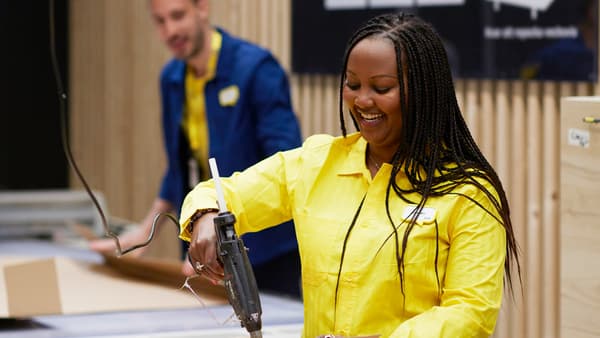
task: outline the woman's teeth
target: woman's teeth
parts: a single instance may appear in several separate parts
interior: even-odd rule
[[[374,120],[382,117],[385,114],[376,114],[366,113],[360,112],[360,115],[362,119],[370,121],[370,120]]]

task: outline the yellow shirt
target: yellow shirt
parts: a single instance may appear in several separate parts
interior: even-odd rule
[[[496,219],[466,198],[455,194],[429,199],[409,237],[405,260],[405,300],[401,292],[395,254],[396,246],[385,208],[385,192],[392,165],[384,164],[372,180],[365,163],[366,141],[357,133],[345,138],[320,135],[308,138],[301,148],[278,153],[243,172],[222,180],[228,207],[237,217],[236,232],[241,233],[258,230],[280,223],[293,217],[301,252],[304,304],[304,338],[310,338],[329,333],[346,336],[379,335],[383,337],[488,337],[493,331],[501,303],[503,284],[503,266],[505,258],[505,230]],[[190,216],[198,209],[216,207],[216,193],[211,182],[203,182],[185,198],[181,215],[181,238],[189,240],[187,228]],[[391,192],[390,207],[394,224],[398,225],[409,214],[410,206]],[[344,239],[363,196],[364,203],[348,239],[338,288],[337,311],[334,318],[335,292]],[[490,211],[494,209],[485,194],[471,185],[463,185],[454,191],[470,196]],[[439,227],[438,272],[442,290],[439,294],[434,267],[436,244],[435,221]],[[403,234],[406,228],[406,222],[398,228],[400,249]],[[401,186],[409,185],[405,176],[396,178]],[[418,196],[406,196],[417,203]],[[482,182],[490,191],[494,191],[489,184]]]
[[[205,84],[214,78],[216,71],[216,67],[218,60],[218,55],[222,42],[222,35],[217,31],[213,29],[211,44],[211,54],[210,54],[205,75],[200,77],[196,76],[192,67],[187,67],[185,79],[185,99],[184,108],[183,129],[188,138],[190,147],[197,162],[201,166],[203,177],[200,179],[206,179],[209,177],[208,172],[208,151],[209,141],[206,114],[206,107],[204,93]]]

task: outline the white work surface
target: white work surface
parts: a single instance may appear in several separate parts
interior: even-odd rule
[[[0,319],[0,338],[12,337],[17,338],[91,337],[118,338],[185,338],[198,337],[227,338],[248,337],[248,333],[233,320],[223,324],[234,313],[229,305],[204,308],[200,306],[196,309],[190,309],[155,311],[136,311],[79,315],[62,315],[44,316],[22,319]],[[295,300],[261,293],[263,337],[277,337],[281,338],[300,337],[303,320],[303,304]],[[61,255],[92,262],[102,262],[101,256],[87,250],[60,247],[48,242],[28,240],[12,241],[0,241],[0,255],[32,255],[38,257],[49,257]],[[40,284],[44,278],[40,275]]]

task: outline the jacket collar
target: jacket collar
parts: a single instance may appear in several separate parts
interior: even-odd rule
[[[231,70],[234,69],[234,65],[236,57],[236,49],[238,45],[235,38],[232,37],[228,32],[223,29],[219,27],[215,27],[217,31],[221,34],[222,38],[222,42],[221,47],[219,52],[218,61],[214,80],[218,81],[222,80],[226,81],[230,78]]]

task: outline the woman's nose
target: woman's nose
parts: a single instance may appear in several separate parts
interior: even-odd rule
[[[369,93],[360,93],[355,97],[354,101],[354,105],[362,109],[367,108],[372,106],[374,102]]]

